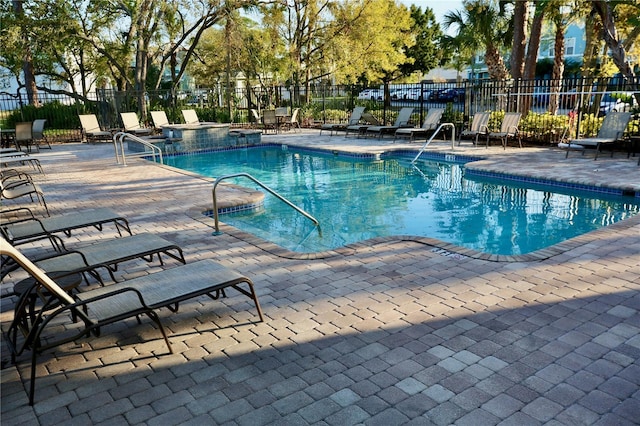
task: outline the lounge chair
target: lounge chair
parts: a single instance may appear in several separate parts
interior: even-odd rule
[[[491,114],[488,112],[478,112],[474,114],[473,119],[469,128],[464,130],[460,133],[459,138],[458,145],[460,145],[463,138],[474,138],[474,145],[478,146],[478,140],[481,135],[486,135],[489,133],[488,126],[489,119]]]
[[[505,150],[507,145],[509,138],[517,138],[520,148],[522,148],[521,137],[518,130],[518,125],[521,117],[521,113],[505,113],[499,132],[488,132],[487,137],[486,147],[488,148],[489,142],[492,139],[500,139],[503,147]]]
[[[322,134],[322,131],[330,131],[330,136],[333,136],[333,133],[340,130],[345,130],[348,126],[355,125],[359,123],[364,112],[366,108],[361,106],[354,107],[354,108],[349,118],[347,123],[326,123],[321,126],[320,130],[320,134]]]
[[[561,146],[567,148],[565,159],[571,149],[580,149],[584,152],[584,146],[595,146],[596,151],[594,160],[598,158],[598,155],[601,150],[602,146],[614,143],[622,139],[625,130],[631,118],[631,112],[609,112],[605,117],[599,130],[595,138],[589,138],[569,140],[567,144]]]
[[[89,142],[105,141],[112,142],[112,132],[102,130],[98,122],[97,117],[93,114],[86,114],[84,115],[79,115],[82,131],[86,140]]]
[[[444,108],[431,108],[428,112],[422,125],[420,128],[398,128],[395,132],[394,143],[396,138],[409,138],[409,142],[413,141],[415,137],[422,136],[428,136],[437,130],[442,116],[444,112]]]
[[[165,263],[160,255],[164,254],[185,264],[186,262],[181,248],[173,243],[153,234],[143,233],[135,235],[101,241],[69,251],[59,252],[31,259],[38,267],[48,273],[54,273],[58,278],[69,275],[80,273],[89,273],[103,285],[103,281],[97,270],[106,269],[112,280],[116,280],[113,274],[117,269],[119,263],[139,258],[152,262],[156,255],[161,265]],[[8,273],[16,269],[17,265],[3,259],[1,276],[4,277]]]
[[[278,122],[275,110],[269,109],[271,110],[263,110],[262,123],[262,127],[265,133],[271,129],[277,134],[278,128]]]
[[[125,132],[131,133],[137,136],[146,136],[152,133],[153,129],[150,129],[141,127],[136,112],[124,112],[120,114],[123,124]]]
[[[380,138],[386,133],[394,133],[398,129],[402,127],[412,127],[408,124],[412,116],[413,111],[413,107],[405,107],[400,110],[396,119],[393,125],[381,126],[371,126],[366,129],[366,134],[371,136],[376,135]]]
[[[11,200],[29,196],[32,202],[36,201],[45,208],[48,217],[49,213],[42,189],[32,181],[31,177],[21,172],[11,173],[7,173],[3,171],[3,173],[0,177],[0,199],[4,199]]]
[[[160,110],[158,111],[150,111],[155,130],[158,132],[162,132],[162,127],[170,125],[166,114],[164,110]]]
[[[14,141],[17,149],[21,151],[21,146],[26,147],[27,152],[31,152],[31,146],[34,145],[33,134],[32,130],[33,128],[33,122],[19,122],[15,124],[15,136]]]
[[[44,173],[41,164],[39,160],[21,151],[15,151],[10,152],[8,151],[0,154],[0,162],[3,166],[8,167],[21,166],[28,165],[40,173]]]
[[[44,129],[47,119],[37,119],[33,121],[32,132],[33,141],[39,152],[40,147],[46,145],[47,149],[52,149],[48,139],[44,133]]]
[[[298,121],[298,117],[300,109],[298,108],[294,108],[290,118],[287,122],[283,123],[289,128],[287,129],[292,129],[295,133],[296,129],[295,131],[296,128],[301,129],[300,124]]]
[[[173,312],[177,311],[180,303],[206,294],[214,300],[226,295],[225,289],[231,287],[248,297],[254,302],[260,321],[264,320],[252,280],[209,259],[196,262],[72,295],[68,294],[48,275],[15,248],[0,239],[0,255],[10,257],[34,279],[33,287],[21,295],[14,310],[14,318],[6,332],[6,340],[11,353],[11,360],[15,363],[18,356],[27,351],[31,352],[29,395],[29,404],[34,405],[37,355],[63,344],[99,334],[110,324],[142,315],[148,316],[158,327],[168,348],[169,353],[173,353],[169,340],[156,311],[165,306]],[[38,293],[44,299],[42,307],[32,317],[29,308],[29,294]]]
[[[105,208],[77,211],[72,213],[40,219],[37,219],[29,209],[22,208],[28,213],[29,217],[3,222],[0,226],[0,232],[1,236],[15,246],[42,239],[49,239],[57,250],[64,249],[64,244],[57,235],[62,233],[69,237],[73,230],[90,227],[94,227],[101,231],[104,224],[113,223],[119,234],[124,230],[131,234],[128,222],[125,218],[109,209]]]
[[[185,124],[198,124],[200,123],[199,119],[195,110],[191,109],[187,110],[182,110],[182,114],[185,122]]]
[[[362,114],[361,122],[357,124],[350,125],[345,128],[345,138],[349,136],[350,133],[356,133],[358,137],[363,136],[368,128],[372,126],[380,126],[380,122],[370,113],[366,112]]]
[[[262,123],[262,117],[261,117],[259,112],[255,109],[251,109],[251,112],[254,122],[255,120],[255,124],[256,128]]]

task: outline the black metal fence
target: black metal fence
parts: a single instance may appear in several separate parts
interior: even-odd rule
[[[382,122],[391,123],[400,107],[414,107],[412,122],[419,126],[430,108],[444,108],[443,121],[456,123],[461,126],[477,111],[494,111],[491,125],[498,126],[503,112],[523,112],[520,129],[526,139],[537,142],[552,142],[572,123],[572,134],[591,135],[596,133],[602,116],[611,111],[627,110],[639,113],[640,80],[574,78],[561,80],[528,80],[499,82],[484,80],[439,83],[425,82],[418,84],[388,84],[375,87],[313,85],[309,87],[250,87],[227,92],[224,88],[200,89],[189,92],[149,91],[143,93],[102,90],[83,96],[56,95],[43,92],[38,93],[38,105],[30,105],[24,94],[14,95],[0,92],[0,127],[12,127],[18,121],[31,121],[37,118],[47,119],[47,133],[54,140],[77,140],[81,137],[78,114],[95,113],[104,128],[121,128],[119,112],[137,111],[143,124],[152,125],[149,111],[164,110],[171,122],[182,122],[182,109],[195,109],[201,121],[229,122],[238,127],[257,126],[250,111],[279,107],[300,108],[300,122],[303,127],[315,127],[322,123],[346,121],[354,106],[364,106]],[[637,119],[629,130],[636,133],[640,132]]]

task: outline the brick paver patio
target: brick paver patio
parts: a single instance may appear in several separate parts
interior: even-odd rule
[[[212,203],[210,181],[133,159],[127,167],[116,166],[111,146],[69,144],[39,153],[47,175],[38,177],[53,215],[93,207],[110,207],[130,219],[134,233],[153,232],[182,246],[188,262],[210,257],[253,278],[267,321],[259,324],[250,303],[229,291],[227,299],[215,301],[202,297],[184,304],[176,315],[164,309],[160,315],[169,332],[174,354],[167,354],[164,342],[149,320],[131,320],[108,327],[101,336],[66,345],[39,357],[36,405],[27,405],[28,355],[2,370],[2,424],[108,424],[351,425],[420,425],[639,424],[640,413],[640,215],[573,240],[566,250],[542,260],[498,262],[476,259],[416,241],[382,239],[315,259],[297,259],[249,242],[227,226],[223,235],[212,237],[212,222],[197,213]],[[489,157],[487,163],[514,170],[531,167],[530,157],[540,158],[540,173],[594,183],[617,179],[640,189],[640,168],[621,154],[596,160],[576,155],[564,161],[564,154],[550,149],[508,150],[463,148]],[[389,141],[344,140],[342,136],[317,137],[317,131],[269,138],[329,147],[366,150],[391,148]],[[160,266],[135,260],[121,265],[117,274],[120,280],[159,270]],[[108,227],[102,232],[86,229],[65,240],[70,247],[117,235]],[[4,331],[11,319],[15,297],[2,298],[2,325]],[[1,283],[4,295],[22,275],[15,272]],[[43,250],[35,245],[23,245],[26,254]],[[167,261],[165,267],[177,267],[177,262]],[[3,343],[2,359],[9,357]]]

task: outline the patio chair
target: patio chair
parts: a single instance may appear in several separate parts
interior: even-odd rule
[[[441,118],[444,112],[444,108],[431,108],[428,112],[422,125],[420,128],[398,128],[395,132],[394,143],[397,138],[409,138],[409,142],[413,141],[415,137],[422,136],[426,137],[435,132],[439,126]]]
[[[413,111],[413,107],[405,107],[400,110],[396,119],[393,125],[381,126],[371,126],[367,128],[365,134],[372,136],[377,135],[380,139],[386,133],[394,133],[398,129],[402,127],[412,127],[408,124],[412,116]]]
[[[33,122],[19,122],[15,124],[15,136],[14,141],[17,149],[20,151],[22,146],[26,147],[27,152],[31,152],[31,148],[34,144],[33,139],[33,134],[32,130],[33,126]]]
[[[3,166],[8,167],[21,166],[28,165],[40,173],[44,173],[39,159],[33,157],[21,151],[14,150],[13,152],[4,152],[0,154],[0,162]]]
[[[571,149],[581,149],[584,153],[584,146],[594,146],[596,151],[594,160],[598,158],[598,155],[604,145],[610,145],[622,139],[625,130],[631,118],[631,112],[609,112],[605,117],[595,138],[588,138],[569,140],[566,145],[567,151],[565,157],[566,159]],[[611,154],[613,157],[613,149]]]
[[[226,297],[225,289],[232,288],[252,299],[261,322],[264,320],[252,280],[209,259],[188,264],[106,286],[70,295],[43,271],[16,249],[5,243],[0,245],[0,254],[10,257],[34,279],[33,288],[20,298],[14,310],[14,318],[6,332],[6,340],[11,352],[11,360],[15,363],[18,356],[27,351],[31,352],[29,395],[29,404],[34,405],[37,355],[65,343],[100,335],[107,325],[130,318],[146,315],[155,323],[165,340],[169,353],[173,353],[168,337],[156,311],[165,307],[176,313],[180,303],[197,297],[206,295],[215,300],[221,296]],[[29,296],[36,292],[44,301],[35,318],[29,316]],[[66,331],[61,331],[61,323]]]
[[[263,110],[262,123],[262,127],[266,134],[266,132],[271,129],[276,133],[278,129],[278,122],[275,110],[270,109],[268,110]]]
[[[32,181],[31,177],[21,172],[11,173],[4,172],[0,176],[0,199],[12,200],[28,196],[32,202],[36,201],[45,208],[48,217],[49,213],[42,189]]]
[[[368,128],[372,126],[380,126],[380,122],[370,113],[366,112],[362,113],[361,122],[356,124],[350,125],[345,128],[345,139],[349,136],[350,133],[356,133],[358,137],[363,136]]]
[[[43,149],[45,144],[48,149],[52,149],[48,139],[44,133],[44,129],[47,119],[37,119],[33,121],[32,132],[33,142],[39,151],[42,144]]]
[[[289,121],[285,123],[289,129],[293,130],[295,133],[296,129],[296,128],[300,130],[301,129],[300,125],[298,121],[298,117],[300,109],[299,108],[295,108],[292,113]]]
[[[460,145],[463,138],[474,138],[474,145],[477,146],[478,144],[478,140],[481,135],[486,135],[489,133],[488,126],[489,119],[491,114],[488,112],[476,112],[473,117],[472,121],[469,128],[464,130],[460,133],[459,138],[458,145]]]
[[[93,114],[87,114],[83,115],[79,115],[82,131],[85,139],[89,142],[94,142],[105,141],[112,142],[112,132],[102,130],[98,122],[97,117]]]
[[[71,213],[39,219],[27,208],[20,208],[28,216],[10,221],[3,221],[0,227],[0,233],[2,237],[13,245],[19,245],[42,239],[49,239],[56,250],[65,250],[64,244],[61,239],[55,236],[61,233],[69,237],[73,230],[84,228],[93,227],[101,231],[104,224],[113,223],[119,235],[122,235],[121,231],[125,229],[131,236],[131,232],[127,219],[107,208],[77,211]]]
[[[255,124],[256,128],[262,123],[262,119],[259,112],[255,109],[251,109],[251,113],[254,121],[255,121]]]
[[[161,131],[163,126],[167,126],[170,125],[165,111],[161,110],[157,111],[150,111],[150,114],[152,118],[153,124],[155,129],[160,132]]]
[[[161,254],[168,256],[185,264],[183,252],[180,247],[154,234],[144,233],[136,235],[102,241],[74,249],[41,256],[31,259],[38,267],[46,272],[55,274],[58,278],[79,273],[83,274],[88,273],[103,285],[104,283],[98,271],[105,268],[112,281],[116,281],[114,274],[120,263],[141,258],[151,263],[156,255],[161,265],[165,265]],[[3,259],[0,275],[2,278],[19,266],[12,261]]]
[[[189,110],[182,110],[182,114],[185,122],[185,124],[198,124],[201,122],[200,121],[195,110],[191,109],[187,109]]]
[[[124,129],[125,132],[131,133],[137,136],[147,136],[152,133],[153,129],[144,128],[140,126],[137,114],[134,112],[122,112],[120,114]]]
[[[522,148],[521,137],[518,130],[518,125],[521,117],[521,113],[505,113],[499,132],[489,132],[487,135],[486,149],[488,147],[490,139],[500,139],[501,142],[504,149],[506,148],[509,138],[517,138],[520,148]]]
[[[361,120],[363,114],[366,108],[361,106],[354,107],[354,108],[347,122],[348,123],[326,123],[321,126],[320,130],[320,134],[322,134],[322,131],[330,131],[330,136],[333,136],[333,133],[340,130],[345,130],[349,126],[358,124]]]

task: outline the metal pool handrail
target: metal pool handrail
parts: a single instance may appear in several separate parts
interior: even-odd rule
[[[419,152],[412,161],[414,164],[431,142],[440,131],[442,129],[446,127],[452,127],[451,148],[454,151],[455,132],[455,125],[452,123],[442,123],[431,136],[424,144],[421,148]]]
[[[158,155],[160,165],[163,164],[162,150],[155,145],[139,137],[129,133],[120,131],[114,134],[113,137],[116,161],[120,165],[120,158],[122,158],[122,164],[126,167],[126,156],[124,150],[124,140],[127,138],[139,143],[151,150],[149,151],[145,151],[141,153],[129,154],[129,156],[141,157],[143,156],[152,155],[155,162]],[[118,144],[120,148],[120,152],[118,151]]]
[[[236,177],[246,177],[276,197],[313,222],[317,228],[320,236],[322,235],[320,225],[318,220],[308,213],[288,200],[284,197],[248,173],[239,173],[237,174],[227,175],[219,177],[214,181],[212,192],[213,204],[213,210],[215,225],[215,231],[212,235],[219,235],[223,233],[219,229],[219,217],[217,205],[216,189],[219,183],[223,180]]]

